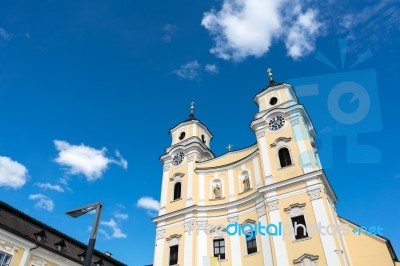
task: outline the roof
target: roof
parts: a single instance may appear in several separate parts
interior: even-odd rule
[[[262,92],[266,90],[275,86],[281,85],[285,83],[286,82],[279,82],[277,83],[273,80],[271,80],[269,84],[262,89],[258,94],[257,92],[257,95]]]
[[[192,121],[196,121],[198,122],[205,127],[205,128],[212,137],[212,133],[211,132],[205,124],[203,123],[192,114],[190,114],[189,118],[188,118],[177,124],[173,127],[169,129],[169,135],[171,131],[180,125],[184,123]]]
[[[234,164],[247,158],[253,154],[258,150],[256,143],[253,144],[249,146],[238,150],[230,151],[220,156],[204,161],[200,162],[196,162],[196,170],[200,170],[213,169],[225,167]]]
[[[81,264],[79,254],[86,253],[87,245],[69,236],[46,224],[30,216],[2,201],[0,201],[0,228],[10,232],[58,255]],[[125,266],[125,264],[95,249],[92,261],[102,260],[104,266]],[[46,237],[44,241],[37,241],[34,236],[40,234]],[[60,251],[58,250],[56,244],[64,241],[65,247]]]
[[[376,235],[372,235],[372,236],[376,236],[384,240],[385,241],[388,248],[390,255],[391,253],[392,258],[394,261],[398,261],[398,259],[394,249],[389,239],[381,235],[377,234]],[[361,228],[363,230],[361,226],[356,223],[353,222],[348,219],[343,217],[339,215],[338,214],[338,218],[343,220],[347,222],[348,223],[352,224],[353,226]]]

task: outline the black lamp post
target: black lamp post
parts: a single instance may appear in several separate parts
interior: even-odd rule
[[[99,202],[91,204],[66,212],[66,214],[74,218],[76,218],[91,211],[96,209],[96,212],[94,221],[89,242],[84,261],[84,266],[90,266],[94,249],[99,223],[100,221],[101,211],[103,204],[102,202]]]

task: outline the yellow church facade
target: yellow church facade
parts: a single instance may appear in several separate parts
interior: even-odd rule
[[[236,265],[255,266],[261,265],[296,266],[369,266],[385,266],[400,265],[389,240],[379,235],[379,228],[363,228],[337,215],[335,207],[337,198],[321,166],[314,140],[316,134],[311,121],[303,105],[300,104],[290,84],[274,82],[270,73],[270,84],[254,97],[259,109],[250,125],[255,137],[255,143],[251,146],[216,157],[209,146],[213,136],[207,127],[194,116],[194,108],[192,104],[190,117],[170,130],[172,142],[160,159],[163,165],[162,183],[159,215],[153,219],[156,225],[156,237],[153,266],[175,265],[186,266]]]

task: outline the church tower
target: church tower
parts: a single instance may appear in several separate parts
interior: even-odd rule
[[[275,182],[286,180],[305,173],[309,173],[321,169],[321,168],[314,140],[316,134],[311,121],[303,105],[299,103],[291,85],[284,83],[276,83],[273,79],[270,67],[267,72],[271,83],[255,96],[254,100],[259,108],[250,126],[257,137],[257,141],[260,148],[262,163],[265,175],[265,184],[271,184]]]
[[[268,69],[269,84],[258,93],[254,99],[259,108],[250,125],[256,140],[255,144],[238,150],[231,150],[220,156],[215,156],[210,147],[213,136],[206,126],[194,116],[194,102],[191,106],[189,118],[170,129],[171,144],[160,158],[163,165],[162,183],[159,215],[152,220],[156,225],[156,237],[153,266],[179,265],[184,266],[245,266],[249,265],[282,266],[342,266],[361,265],[365,266],[386,265],[398,265],[396,256],[388,240],[378,235],[356,234],[364,229],[337,215],[335,206],[337,198],[321,166],[314,140],[316,134],[312,123],[304,107],[298,100],[291,84],[274,82],[271,69]]]
[[[172,141],[171,146],[166,149],[166,153],[160,157],[164,169],[160,206],[160,215],[169,212],[193,205],[193,189],[195,185],[193,182],[194,165],[195,161],[207,160],[215,157],[210,148],[210,143],[213,136],[206,126],[197,119],[194,115],[194,102],[192,102],[190,108],[190,114],[188,118],[169,130]],[[186,182],[182,183],[183,176]]]

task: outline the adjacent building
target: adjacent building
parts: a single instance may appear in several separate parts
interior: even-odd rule
[[[250,124],[250,128],[254,133],[255,143],[243,149],[228,152],[220,156],[215,156],[210,146],[213,136],[205,124],[195,117],[193,104],[189,118],[170,129],[171,144],[160,158],[163,165],[162,183],[159,215],[153,219],[156,225],[156,239],[153,265],[158,266],[175,265],[192,266],[213,265],[216,261],[213,257],[219,257],[220,266],[236,265],[253,266],[265,265],[294,266],[340,266],[387,266],[400,265],[389,240],[379,235],[379,228],[362,228],[337,214],[335,206],[337,198],[321,165],[314,139],[316,135],[312,122],[304,106],[299,102],[291,84],[274,82],[270,73],[270,83],[253,98],[259,109]]]
[[[0,266],[75,266],[82,265],[85,255],[86,245],[59,231],[31,217],[9,205],[4,202],[0,201]],[[91,265],[96,266],[125,266],[125,264],[112,258],[111,254],[94,251]]]

